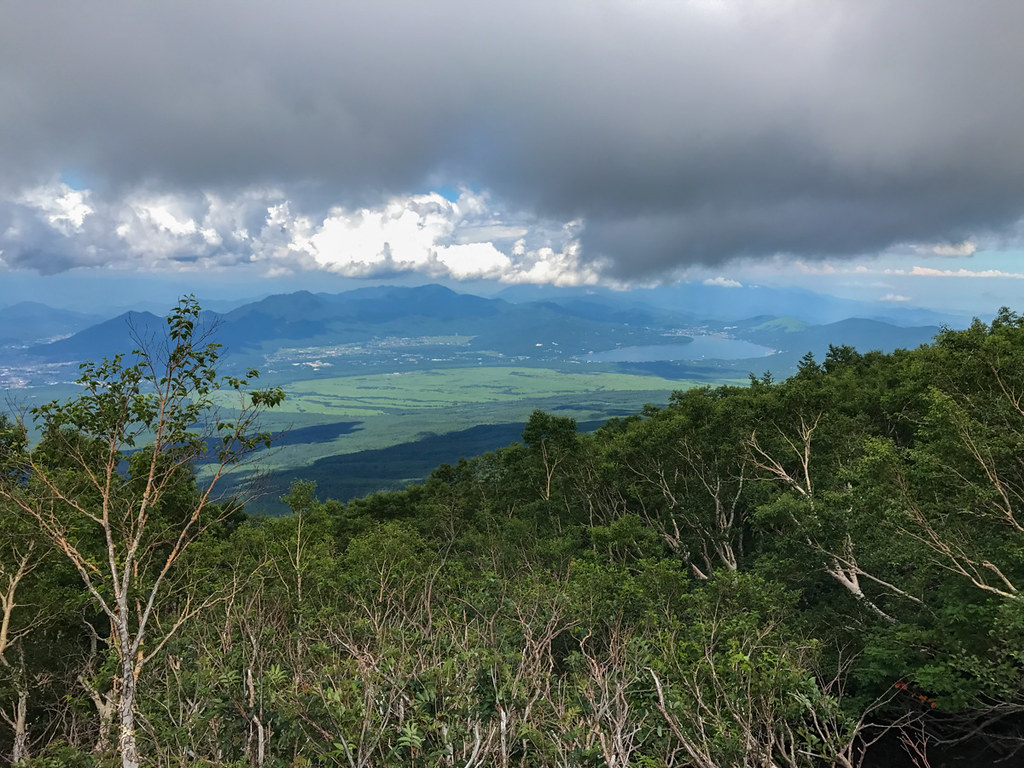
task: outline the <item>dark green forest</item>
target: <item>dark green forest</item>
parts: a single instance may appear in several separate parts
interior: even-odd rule
[[[24,766],[460,766],[758,767],[985,764],[1018,753],[1024,734],[1024,319],[1008,310],[962,331],[944,330],[930,346],[885,355],[832,346],[823,361],[805,356],[796,375],[784,381],[753,377],[748,386],[694,389],[583,434],[570,419],[537,411],[509,447],[437,468],[425,483],[344,503],[318,498],[315,485],[298,482],[284,499],[292,514],[278,518],[247,517],[244,498],[217,495],[225,472],[245,467],[270,436],[260,430],[259,413],[281,401],[280,389],[254,389],[258,376],[220,377],[217,345],[197,330],[198,305],[186,298],[169,317],[166,343],[145,345],[135,354],[83,365],[80,396],[1,418],[0,434],[0,756]],[[30,446],[25,425],[33,422],[43,438]],[[238,406],[218,413],[226,391]]]

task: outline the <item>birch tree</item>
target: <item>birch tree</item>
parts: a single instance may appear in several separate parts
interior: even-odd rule
[[[0,485],[0,499],[14,505],[75,568],[91,598],[110,622],[109,642],[116,658],[118,672],[113,692],[119,726],[118,745],[123,768],[137,768],[141,761],[136,735],[136,704],[140,676],[177,630],[216,598],[175,580],[175,564],[205,529],[232,510],[219,503],[215,491],[228,471],[270,438],[258,429],[259,413],[283,400],[281,389],[248,390],[250,380],[259,375],[252,369],[243,377],[218,377],[219,345],[210,341],[211,331],[200,326],[200,306],[191,295],[180,300],[168,316],[164,338],[137,338],[139,346],[127,361],[123,354],[80,366],[80,394],[65,402],[55,401],[29,411],[44,436],[44,445],[27,454],[19,470],[23,482]],[[236,395],[230,417],[219,418],[217,404],[225,402],[224,393]],[[206,460],[201,482],[193,481],[194,465]],[[174,604],[171,619],[159,616],[160,608]]]

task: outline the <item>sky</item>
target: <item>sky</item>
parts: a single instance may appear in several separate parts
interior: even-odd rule
[[[72,3],[0,1],[0,306],[27,298],[80,307],[194,290],[242,298],[301,288],[339,290],[370,282],[441,282],[454,286],[537,284],[630,287],[685,281],[796,286],[868,301],[981,313],[1024,303],[1024,3],[950,0],[523,0],[354,3],[336,0]]]

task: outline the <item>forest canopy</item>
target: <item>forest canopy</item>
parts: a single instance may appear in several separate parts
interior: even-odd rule
[[[585,435],[572,419],[537,411],[525,426],[522,443],[437,468],[425,483],[344,503],[318,498],[313,484],[297,483],[285,498],[293,514],[274,519],[246,517],[240,501],[216,496],[218,470],[194,471],[201,455],[225,471],[265,441],[256,417],[283,395],[217,374],[217,350],[194,324],[199,307],[185,299],[170,317],[166,345],[83,367],[81,396],[35,409],[44,439],[30,446],[18,414],[0,417],[0,753],[22,765],[397,766],[772,766],[939,765],[959,753],[990,761],[1024,747],[1024,600],[1024,319],[1004,308],[992,323],[941,332],[931,345],[886,355],[833,346],[821,362],[808,355],[791,379],[751,378],[748,386],[692,389]],[[228,417],[213,415],[213,392],[227,389],[241,398]]]

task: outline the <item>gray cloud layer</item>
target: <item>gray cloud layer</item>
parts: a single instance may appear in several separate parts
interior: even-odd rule
[[[1024,214],[1024,45],[1024,3],[927,0],[763,3],[555,0],[539,2],[291,2],[5,3],[0,36],[0,188],[10,193],[70,171],[81,174],[99,198],[139,187],[223,192],[274,184],[308,205],[371,205],[387,196],[459,181],[490,190],[507,205],[550,220],[584,219],[584,258],[609,259],[619,277],[657,274],[690,263],[786,252],[806,257],[860,253],[909,242],[949,242],[1008,231]],[[25,247],[22,262],[49,247],[45,242]]]

